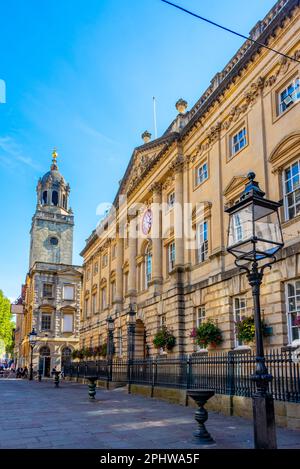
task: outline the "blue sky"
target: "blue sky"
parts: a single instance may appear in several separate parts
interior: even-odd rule
[[[28,268],[29,242],[29,230],[36,203],[35,189],[38,178],[48,170],[51,160],[51,150],[56,145],[58,149],[60,170],[71,185],[71,205],[75,214],[74,263],[81,264],[79,253],[98,221],[96,210],[99,203],[112,201],[134,147],[141,144],[141,133],[146,129],[153,132],[152,95],[157,97],[157,122],[159,135],[166,129],[176,114],[174,104],[181,96],[192,106],[209,84],[212,77],[223,68],[242,43],[242,39],[216,29],[157,0],[23,0],[14,0],[0,3],[0,79],[5,80],[7,90],[6,104],[0,104],[0,197],[1,219],[0,242],[0,289],[12,299],[18,296]],[[247,34],[257,21],[265,16],[276,0],[211,0],[207,2],[196,0],[177,0],[180,5]]]

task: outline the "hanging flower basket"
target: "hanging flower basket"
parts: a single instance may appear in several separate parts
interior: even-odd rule
[[[246,344],[253,342],[255,338],[255,327],[254,316],[241,317],[241,320],[235,323],[236,331],[236,335],[238,340]],[[261,321],[262,332],[264,337],[268,337],[268,336],[272,335],[272,328],[264,323],[264,321]]]
[[[191,332],[191,336],[201,348],[205,348],[209,345],[214,348],[221,344],[223,340],[222,337],[222,332],[212,320],[207,320],[200,325],[197,329],[195,329]]]
[[[174,335],[165,327],[163,327],[159,330],[158,330],[153,340],[153,345],[158,349],[162,348],[163,349],[172,350],[172,349],[176,344],[176,339]]]

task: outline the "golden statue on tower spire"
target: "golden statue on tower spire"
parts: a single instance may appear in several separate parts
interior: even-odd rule
[[[58,155],[56,147],[54,147],[52,154],[52,161],[51,170],[56,170],[58,169],[57,164],[57,159]]]

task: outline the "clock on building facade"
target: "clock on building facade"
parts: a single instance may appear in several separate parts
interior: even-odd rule
[[[144,235],[146,235],[150,232],[152,224],[152,212],[149,208],[144,214],[143,216],[142,223],[142,231]]]

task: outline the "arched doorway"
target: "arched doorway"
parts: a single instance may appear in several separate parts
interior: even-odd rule
[[[50,350],[48,346],[43,346],[40,348],[39,355],[39,371],[43,377],[50,377],[50,369],[51,361]]]
[[[65,367],[63,366],[67,366],[71,363],[71,359],[72,351],[70,347],[65,347],[62,349],[61,356],[61,368]]]
[[[146,358],[147,354],[146,345],[146,332],[144,324],[140,319],[137,319],[136,323],[135,334],[135,355],[134,353],[135,358],[142,359]]]

